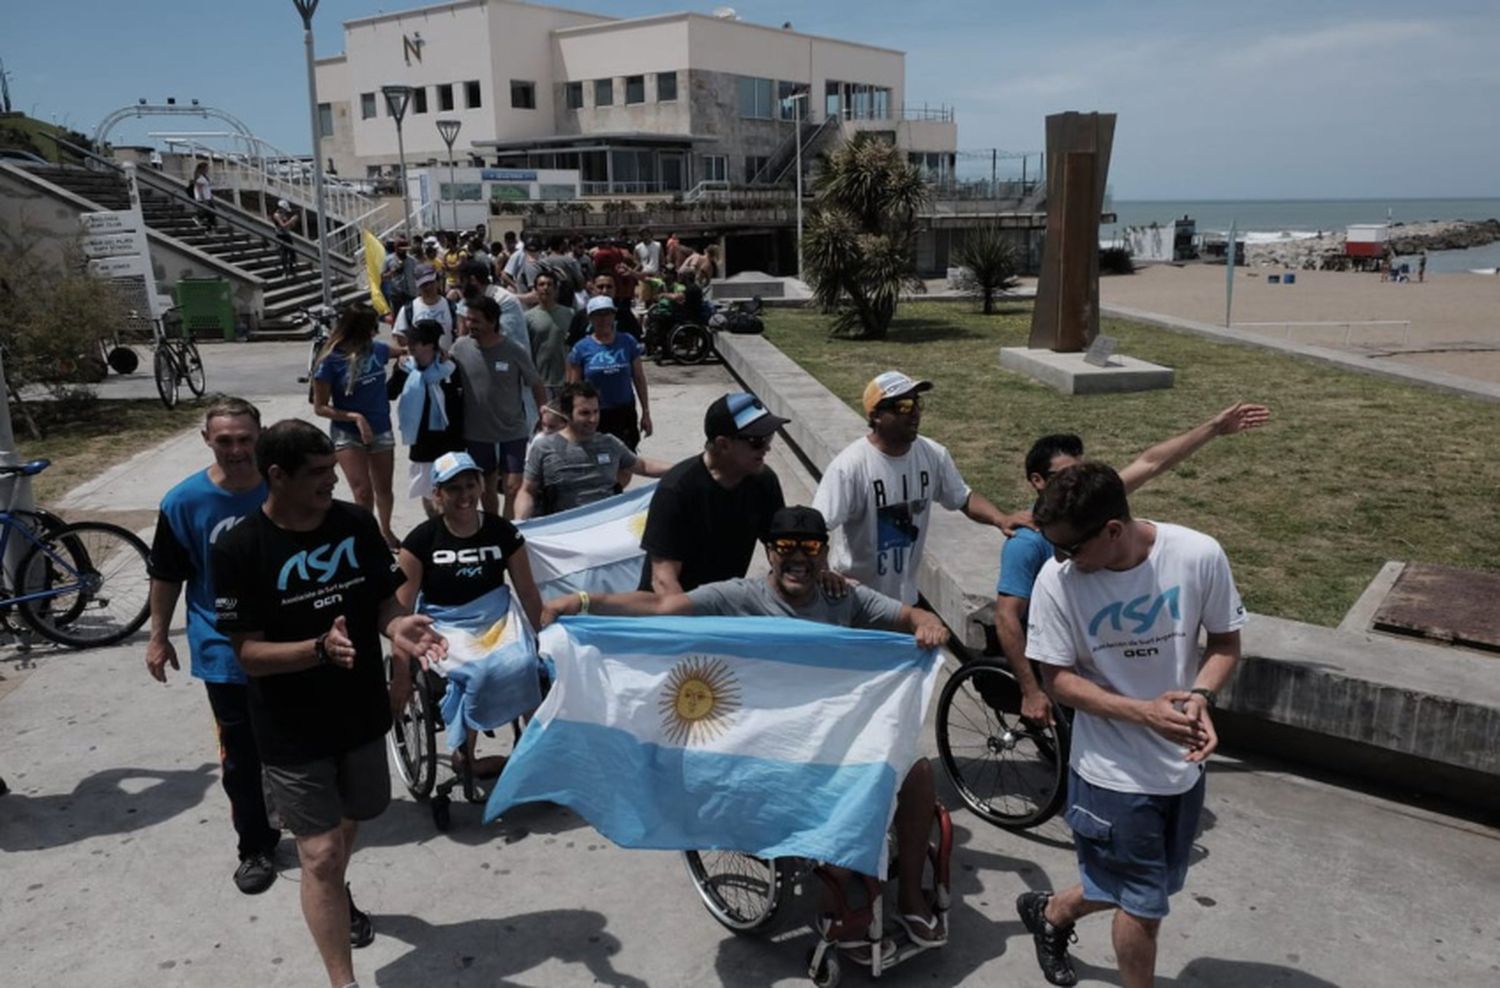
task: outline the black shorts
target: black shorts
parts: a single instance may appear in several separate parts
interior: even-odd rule
[[[619,406],[600,409],[598,431],[617,436],[633,453],[637,450],[641,437],[636,405],[632,404],[627,406]]]
[[[262,770],[267,796],[283,824],[294,836],[303,837],[324,833],[338,827],[344,819],[360,821],[379,817],[391,800],[391,788],[384,736],[339,754],[294,765],[263,765]]]

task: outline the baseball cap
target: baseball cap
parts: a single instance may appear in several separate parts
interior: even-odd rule
[[[913,392],[923,392],[933,388],[932,382],[925,380],[914,380],[905,374],[895,370],[889,370],[878,375],[868,383],[863,393],[863,406],[867,415],[872,414],[878,404],[885,400],[898,397]]]
[[[733,438],[749,438],[769,436],[791,420],[771,414],[759,399],[749,393],[739,392],[724,395],[710,405],[705,415],[704,425],[706,437],[712,439],[721,436]]]
[[[416,271],[415,282],[418,287],[437,280],[438,276],[435,268],[429,265],[419,265]]]
[[[591,315],[597,312],[607,310],[613,312],[616,308],[615,304],[612,298],[602,295],[598,295],[590,298],[587,304],[587,313]]]
[[[444,484],[465,472],[471,471],[480,472],[478,465],[467,452],[458,451],[441,454],[433,463],[432,472],[433,484]]]
[[[825,520],[821,513],[812,507],[802,506],[782,507],[774,513],[769,524],[768,535],[772,538],[788,536],[793,537],[809,537],[827,540],[829,535]]]
[[[285,210],[290,210],[290,205],[287,199],[279,199],[277,204],[279,208]]]

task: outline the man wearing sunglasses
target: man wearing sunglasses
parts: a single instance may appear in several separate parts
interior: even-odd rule
[[[638,589],[663,594],[681,593],[713,581],[743,577],[754,555],[755,543],[766,536],[772,516],[785,505],[779,478],[765,462],[775,431],[789,420],[771,414],[755,396],[742,392],[724,395],[710,405],[703,419],[706,439],[703,452],[677,463],[663,476],[652,499],[640,545],[647,552]]]
[[[1026,512],[1008,516],[964,482],[947,448],[919,434],[923,395],[933,384],[893,370],[877,375],[863,391],[863,405],[871,431],[836,455],[825,471],[813,501],[834,533],[831,568],[906,603],[917,602],[917,576],[934,501],[977,522],[997,527],[1008,536],[1028,522]]]
[[[1002,546],[994,616],[997,634],[1002,650],[1022,692],[1021,714],[1032,722],[1051,725],[1054,709],[1029,661],[1025,657],[1027,613],[1035,580],[1054,548],[1039,531],[1023,528]],[[1228,436],[1259,427],[1269,420],[1270,410],[1262,405],[1237,402],[1194,428],[1149,447],[1119,473],[1128,495],[1159,475],[1170,471],[1216,437]],[[1027,481],[1040,497],[1052,476],[1081,461],[1085,451],[1081,438],[1073,434],[1052,434],[1037,439],[1024,459]]]
[[[1126,988],[1153,984],[1157,937],[1171,897],[1183,887],[1204,798],[1204,764],[1218,743],[1209,709],[1239,660],[1244,611],[1225,553],[1213,538],[1184,527],[1132,518],[1122,477],[1105,464],[1084,461],[1051,477],[1042,493],[1033,517],[1054,550],[1033,587],[1027,657],[1042,663],[1049,692],[1074,711],[1066,819],[1073,831],[1081,881],[1065,890],[1026,892],[1016,902],[1021,919],[1032,935],[1043,975],[1055,986],[1078,981],[1067,948],[1075,923],[1087,914],[1114,909],[1112,944]],[[1206,646],[1198,648],[1199,630],[1206,632]]]
[[[825,590],[829,535],[823,517],[814,509],[800,506],[779,509],[769,521],[763,540],[770,572],[764,577],[739,577],[705,583],[686,593],[653,594],[642,592],[588,595],[572,594],[546,601],[540,624],[545,627],[560,617],[583,613],[620,616],[761,616],[794,618],[856,628],[870,628],[911,633],[922,648],[942,647],[950,635],[936,615],[860,585],[851,585],[841,597]],[[898,846],[898,890],[899,920],[916,943],[932,948],[946,944],[947,930],[937,918],[921,887],[936,796],[930,764],[919,757],[899,790],[895,822]]]

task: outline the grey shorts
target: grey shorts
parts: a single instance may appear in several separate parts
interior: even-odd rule
[[[385,738],[381,737],[341,754],[294,765],[262,765],[266,794],[285,827],[296,837],[312,836],[337,828],[343,819],[361,821],[379,817],[391,800],[391,789]]]
[[[376,453],[393,450],[396,444],[394,432],[390,430],[375,434],[371,442],[367,444],[362,442],[357,431],[349,432],[340,429],[332,431],[331,436],[334,446],[335,452],[353,448],[361,449],[369,453]]]

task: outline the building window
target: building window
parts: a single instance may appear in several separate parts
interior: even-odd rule
[[[771,105],[772,99],[772,80],[752,77],[739,77],[739,109],[741,118],[770,119],[772,115]]]
[[[769,160],[769,156],[758,156],[753,155],[745,157],[745,184],[752,184],[765,168]]]
[[[482,104],[481,100],[480,87],[479,81],[467,81],[464,83],[465,103],[466,109],[473,109],[480,108]]]
[[[677,72],[658,72],[656,77],[657,85],[657,96],[658,102],[671,102],[677,100]]]
[[[835,80],[827,80],[825,84],[825,115],[829,117],[838,117],[842,115],[842,104],[841,95],[843,83]]]
[[[876,87],[873,92],[874,97],[873,116],[877,119],[890,119],[890,101],[891,89],[883,87]]]
[[[568,82],[565,89],[566,108],[576,110],[582,108],[584,104],[583,97],[583,82]]]
[[[794,121],[798,119],[806,120],[809,115],[809,108],[793,98],[807,93],[808,88],[806,84],[796,82],[780,81],[777,88],[778,110],[780,119],[788,121]]]
[[[452,84],[438,84],[436,87],[438,99],[438,105],[439,111],[444,112],[453,111],[455,107],[454,98],[454,89]]]
[[[424,114],[428,113],[428,105],[427,90],[425,86],[420,86],[412,88],[411,101],[411,112],[414,114]]]
[[[513,108],[536,110],[536,102],[535,83],[530,81],[510,80],[511,104]]]
[[[609,106],[613,104],[613,78],[594,80],[594,103],[596,107]]]
[[[371,119],[377,117],[377,100],[375,92],[362,93],[360,98],[361,106],[361,119]]]
[[[318,116],[319,136],[325,138],[334,136],[334,119],[331,103],[319,103],[317,108]]]
[[[703,168],[702,181],[708,181],[723,182],[727,181],[727,158],[723,155],[703,155],[702,160]]]
[[[644,75],[625,76],[625,101],[626,105],[645,103],[645,79]]]

